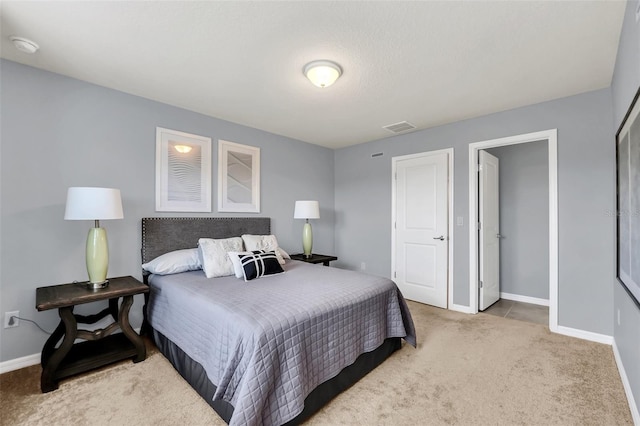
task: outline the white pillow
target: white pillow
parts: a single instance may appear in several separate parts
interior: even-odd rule
[[[285,263],[283,255],[281,250],[278,245],[277,238],[273,235],[255,235],[245,234],[241,236],[244,243],[246,251],[254,251],[258,250],[269,251],[274,251],[278,260],[281,265]]]
[[[291,259],[290,255],[283,249],[280,247],[279,246],[277,251],[280,252],[280,253],[284,259]]]
[[[202,265],[199,258],[197,248],[191,249],[184,249],[171,252],[162,255],[142,265],[143,269],[151,273],[159,275],[165,275],[178,273],[188,271],[201,269]]]
[[[227,253],[232,263],[234,271],[236,278],[244,278],[244,270],[240,258],[242,256],[254,253],[250,251],[242,251],[240,252],[229,252]]]
[[[232,251],[242,251],[242,239],[239,237],[224,239],[217,239],[201,238],[198,243],[202,260],[202,267],[207,278],[227,276],[234,274],[234,269],[227,252]]]

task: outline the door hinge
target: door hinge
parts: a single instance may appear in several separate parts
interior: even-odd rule
[[[477,230],[481,230],[482,229],[481,222],[478,222],[477,225]]]
[[[477,164],[477,172],[481,172],[483,170],[483,166],[481,164]]]
[[[483,288],[483,281],[479,280],[478,284],[479,286],[479,288]]]
[[[394,273],[394,278],[397,278],[397,274],[395,270]]]

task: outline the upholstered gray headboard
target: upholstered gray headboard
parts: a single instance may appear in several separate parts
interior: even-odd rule
[[[227,238],[239,236],[243,234],[270,235],[270,218],[261,217],[247,218],[228,218],[210,217],[204,218],[192,217],[188,218],[160,217],[142,219],[142,263],[145,263],[163,254],[176,250],[197,247],[199,238]]]

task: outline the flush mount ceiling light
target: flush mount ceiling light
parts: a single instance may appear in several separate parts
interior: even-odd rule
[[[319,60],[308,63],[304,68],[303,73],[315,86],[323,88],[331,85],[339,78],[342,73],[341,67],[337,64],[331,61],[325,60]]]
[[[185,154],[185,153],[189,153],[192,149],[192,147],[187,145],[174,145],[174,147],[177,152]]]
[[[10,36],[10,39],[13,43],[16,48],[21,51],[27,53],[32,54],[39,50],[39,45],[32,41],[28,39],[22,37],[14,36]]]

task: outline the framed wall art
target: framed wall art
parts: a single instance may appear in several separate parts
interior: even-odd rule
[[[206,137],[158,127],[156,131],[156,211],[177,212],[211,212],[211,139]]]
[[[218,153],[218,212],[249,212],[256,213],[260,212],[260,152],[259,148],[222,140],[219,140]]]
[[[617,175],[617,277],[640,308],[640,110],[640,88],[635,96],[619,130],[616,135]]]

